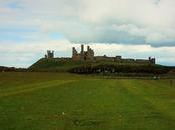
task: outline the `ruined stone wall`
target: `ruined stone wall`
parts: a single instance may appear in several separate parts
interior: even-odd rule
[[[96,56],[95,59],[95,61],[115,61],[115,58],[113,57],[101,56]]]
[[[122,57],[121,56],[111,57],[107,57],[106,55],[102,56],[94,56],[94,51],[89,47],[91,46],[87,46],[87,51],[84,51],[84,45],[81,45],[81,50],[79,54],[76,49],[73,46],[72,51],[72,60],[81,61],[111,61],[121,63],[130,63],[145,64],[155,64],[155,58],[148,57],[150,58],[147,59],[122,59]]]

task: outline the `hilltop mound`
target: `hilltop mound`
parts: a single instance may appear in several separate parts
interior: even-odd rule
[[[170,70],[170,68],[164,66],[152,64],[145,64],[127,63],[121,63],[105,61],[97,62],[77,61],[73,61],[69,58],[62,59],[60,58],[54,58],[46,59],[48,58],[43,58],[41,59],[35,63],[30,67],[29,68],[30,71],[42,71],[47,72],[45,71],[58,72],[67,72],[83,74],[102,73],[115,73],[119,74],[123,73],[141,74],[164,74],[169,72]]]
[[[91,46],[87,46],[87,51],[84,50],[84,45],[81,45],[81,50],[79,53],[73,46],[72,50],[72,57],[70,58],[54,58],[54,51],[48,50],[44,58],[41,59],[32,65],[28,70],[31,71],[43,71],[64,72],[68,72],[75,73],[84,74],[111,73],[128,73],[140,73],[151,74],[149,73],[155,74],[159,74],[166,73],[169,71],[166,67],[154,64],[156,63],[156,59],[154,58],[149,57],[148,59],[143,59],[121,58],[123,57],[118,55],[114,57],[109,57],[105,55],[101,56],[95,56],[94,54],[94,50],[89,47]]]

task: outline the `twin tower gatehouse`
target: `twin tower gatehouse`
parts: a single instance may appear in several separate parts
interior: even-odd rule
[[[87,51],[84,50],[84,45],[81,45],[81,50],[79,54],[75,48],[74,46],[72,49],[72,60],[80,60],[85,61],[90,60],[94,60],[94,51],[89,47],[91,46],[87,46]]]

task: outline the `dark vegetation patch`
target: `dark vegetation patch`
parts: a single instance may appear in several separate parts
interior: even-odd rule
[[[20,68],[10,67],[0,66],[0,72],[24,72],[28,70],[24,68]]]
[[[117,75],[128,74],[132,75],[133,73],[133,75],[138,74],[142,75],[143,74],[165,74],[169,72],[170,70],[170,68],[164,66],[156,65],[115,65],[105,64],[101,64],[103,65],[91,66],[82,66],[73,68],[68,71],[72,73],[85,74],[91,74],[96,73],[96,74],[100,73],[107,74],[115,73]]]

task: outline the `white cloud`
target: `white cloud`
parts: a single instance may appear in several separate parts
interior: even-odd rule
[[[55,31],[62,33],[68,40],[75,42],[91,42],[118,42],[138,44],[148,43],[153,46],[175,46],[175,24],[175,0],[159,0],[161,1],[153,0],[90,0],[45,0],[15,0],[20,8],[12,9],[8,7],[2,6],[8,4],[6,3],[15,2],[11,0],[4,1],[4,0],[0,2],[1,4],[0,10],[8,10],[3,12],[3,16],[1,13],[0,18],[1,18],[0,25],[13,26],[21,26],[36,27],[40,29],[39,33],[45,33]],[[113,28],[114,25],[119,28],[115,30]]]
[[[163,42],[167,42],[174,41],[175,35],[175,30],[170,28],[153,28],[143,27],[139,27],[135,25],[131,24],[128,24],[116,25],[115,24],[112,26],[114,30],[121,32],[126,32],[134,36],[138,36],[145,37],[146,44],[147,43],[151,43],[151,45],[156,46],[157,43],[158,45]],[[174,46],[175,42],[171,44],[173,44]]]

